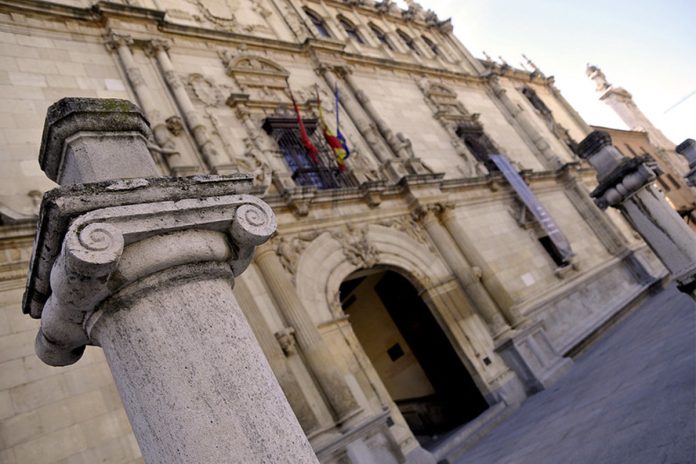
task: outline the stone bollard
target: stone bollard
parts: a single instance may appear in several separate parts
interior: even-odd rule
[[[686,139],[680,144],[676,147],[675,151],[680,154],[686,158],[689,164],[689,170],[685,177],[687,180],[687,184],[692,187],[696,187],[696,141],[693,139]]]
[[[248,194],[252,180],[247,176],[200,176],[188,178],[160,178],[146,145],[150,127],[139,109],[125,100],[63,99],[49,108],[43,135],[40,164],[49,177],[62,185],[44,196],[23,308],[24,312],[42,320],[36,340],[36,354],[49,365],[60,366],[76,363],[88,344],[102,346],[146,463],[317,463],[314,453],[287,402],[231,290],[235,279],[249,264],[256,246],[265,242],[276,229],[275,216],[267,204]]]
[[[656,175],[648,165],[648,157],[625,158],[613,147],[611,138],[606,132],[594,131],[578,145],[578,155],[589,162],[597,172],[598,186],[591,194],[599,208],[605,209],[610,206],[617,208],[646,242],[676,280],[679,290],[690,295],[696,301],[696,235],[675,211],[671,208],[662,195],[653,185]]]

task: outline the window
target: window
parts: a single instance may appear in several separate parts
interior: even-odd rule
[[[390,50],[395,51],[393,44],[391,42],[387,36],[386,33],[373,24],[370,24],[370,28],[373,34],[382,45],[386,46]]]
[[[422,38],[425,43],[432,51],[435,56],[441,56],[441,53],[438,46],[431,40],[425,36],[422,36]]]
[[[397,33],[407,47],[415,53],[415,54],[420,56],[420,52],[417,46],[412,38],[402,31],[397,29]]]
[[[323,19],[316,13],[308,9],[303,9],[313,24],[315,28],[321,37],[328,38],[332,37]]]
[[[526,86],[521,89],[522,94],[526,97],[533,107],[543,115],[548,117],[551,116],[551,111],[546,105],[543,101],[534,90]]]
[[[569,262],[565,259],[549,236],[541,236],[538,240],[548,254],[553,260],[557,267],[563,267],[569,265]]]
[[[263,128],[277,143],[289,168],[292,172],[292,178],[300,186],[313,186],[319,189],[327,189],[357,186],[355,178],[348,172],[340,172],[333,151],[328,145],[320,131],[316,119],[303,119],[306,130],[319,154],[316,163],[309,158],[301,141],[299,129],[295,118],[269,118],[265,120]]]
[[[357,27],[346,19],[341,17],[337,18],[349,37],[353,40],[361,44],[365,43],[363,39],[358,31]]]
[[[491,140],[483,131],[480,127],[472,127],[461,125],[456,130],[457,134],[464,143],[468,149],[476,159],[485,165],[489,172],[495,171],[499,171],[498,167],[490,159],[489,154],[496,153],[497,151]]]

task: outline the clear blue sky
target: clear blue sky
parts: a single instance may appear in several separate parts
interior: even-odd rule
[[[664,112],[683,98],[696,91],[696,0],[528,0],[421,0],[422,7],[433,9],[442,19],[452,17],[455,35],[477,56],[481,58],[483,50],[495,59],[500,55],[511,65],[519,66],[524,52],[548,75],[554,75],[563,94],[590,124],[626,128],[620,119],[603,103],[599,101],[592,82],[585,76],[585,65],[589,62],[602,68],[609,82],[631,92],[640,109],[674,142],[678,143],[687,137],[696,138],[696,93],[672,110]]]

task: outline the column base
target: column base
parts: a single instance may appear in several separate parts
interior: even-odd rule
[[[517,375],[524,386],[526,394],[530,395],[547,388],[558,380],[572,365],[572,360],[562,357],[551,345],[540,322],[517,330],[515,334],[506,340],[500,340],[495,349],[507,364]]]

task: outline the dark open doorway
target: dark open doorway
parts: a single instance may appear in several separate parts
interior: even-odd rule
[[[426,446],[438,437],[475,418],[487,409],[488,405],[439,324],[412,284],[404,277],[394,271],[381,271],[365,276],[354,276],[343,283],[340,290],[343,309],[348,314],[355,333],[389,393],[421,444]]]

